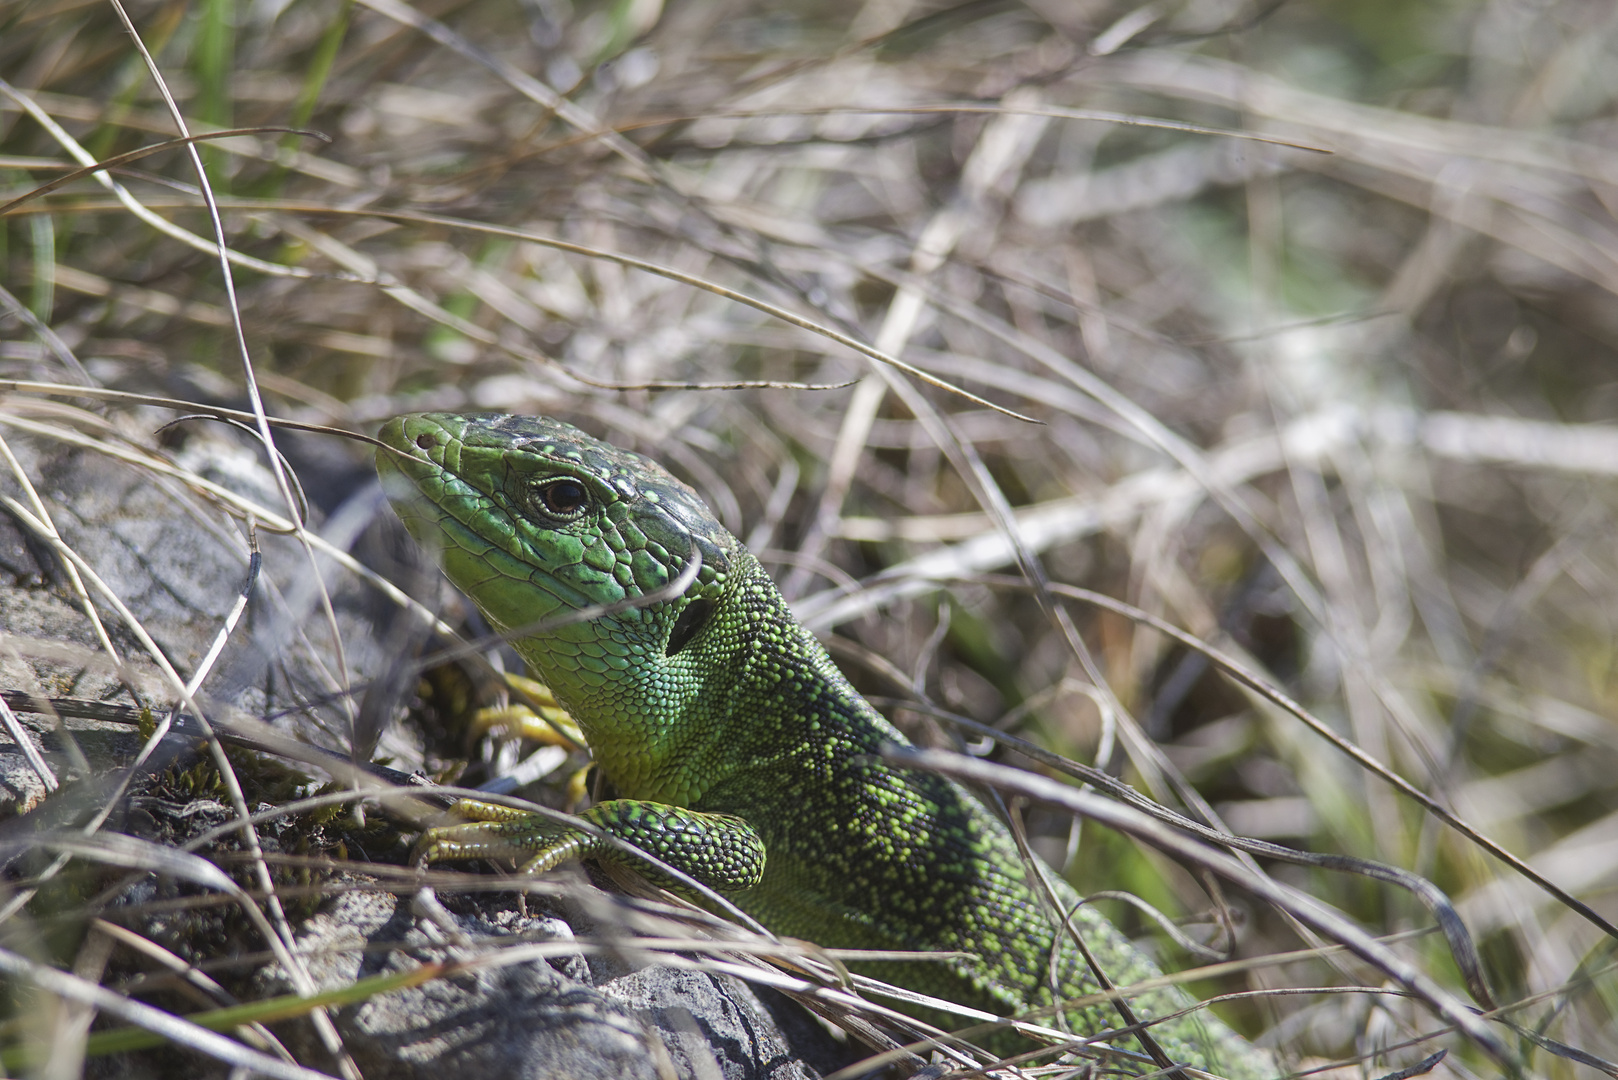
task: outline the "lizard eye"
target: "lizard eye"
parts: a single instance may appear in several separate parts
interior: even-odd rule
[[[559,478],[537,485],[534,492],[537,503],[546,512],[557,517],[571,517],[579,513],[588,503],[588,491],[581,482],[568,478]]]

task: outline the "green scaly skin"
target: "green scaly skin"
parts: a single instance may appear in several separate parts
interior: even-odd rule
[[[397,510],[416,540],[439,554],[447,576],[504,632],[589,606],[619,605],[604,616],[512,639],[512,644],[579,724],[604,775],[621,798],[595,805],[582,817],[718,890],[773,931],[830,947],[964,952],[970,959],[869,964],[865,972],[915,990],[1003,1015],[1095,992],[1098,983],[1066,936],[1061,939],[1005,825],[965,789],[938,776],[888,767],[876,759],[883,746],[909,743],[849,685],[814,637],[798,624],[762,566],[717,521],[693,491],[655,463],[549,419],[501,415],[418,414],[395,419],[382,428],[378,467]],[[518,856],[534,872],[573,858],[628,858],[584,834],[489,804],[463,803],[460,810],[476,822],[432,830],[423,839],[427,859]],[[1272,1060],[1203,1011],[1152,1028],[1159,1045],[1175,1060],[1241,1080],[1277,1076]],[[1101,967],[1120,986],[1159,975],[1158,969],[1088,905],[1072,921]],[[1124,1025],[1115,1008],[1105,1005],[1064,1014],[1075,1033],[1094,1034]],[[1130,998],[1138,1019],[1191,1006],[1184,992],[1163,989]],[[694,555],[701,567],[683,594],[635,606],[635,599],[667,590]],[[1070,909],[1078,897],[1058,882],[1059,900]]]

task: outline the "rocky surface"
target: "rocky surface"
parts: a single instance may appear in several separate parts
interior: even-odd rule
[[[567,947],[579,937],[598,939],[602,929],[574,910],[567,919],[464,904],[458,913],[417,911],[410,900],[375,891],[345,894],[303,925],[300,943],[313,958],[310,972],[323,990],[428,962],[460,961],[469,967],[463,974],[380,995],[340,1015],[339,1025],[364,1075],[433,1080],[448,1075],[520,1077],[524,1080],[658,1080],[669,1075],[737,1080],[800,1080],[818,1075],[792,1048],[769,1009],[744,983],[730,977],[633,961],[622,954],[589,954]],[[564,951],[550,957],[482,966],[510,939],[558,944]],[[265,979],[274,992],[286,992],[284,974],[276,971]]]

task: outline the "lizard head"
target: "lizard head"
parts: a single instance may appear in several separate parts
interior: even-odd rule
[[[624,691],[624,687],[656,680],[655,672],[697,640],[720,598],[740,547],[693,490],[646,457],[603,443],[562,422],[540,417],[430,413],[401,416],[379,431],[378,469],[390,500],[416,541],[439,556],[444,571],[564,700]],[[589,733],[591,717],[576,715]]]

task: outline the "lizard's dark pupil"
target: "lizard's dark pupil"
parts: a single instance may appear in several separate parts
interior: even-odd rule
[[[574,513],[586,503],[586,492],[584,486],[576,481],[568,479],[551,481],[540,488],[540,496],[545,509],[554,514],[564,515]]]

